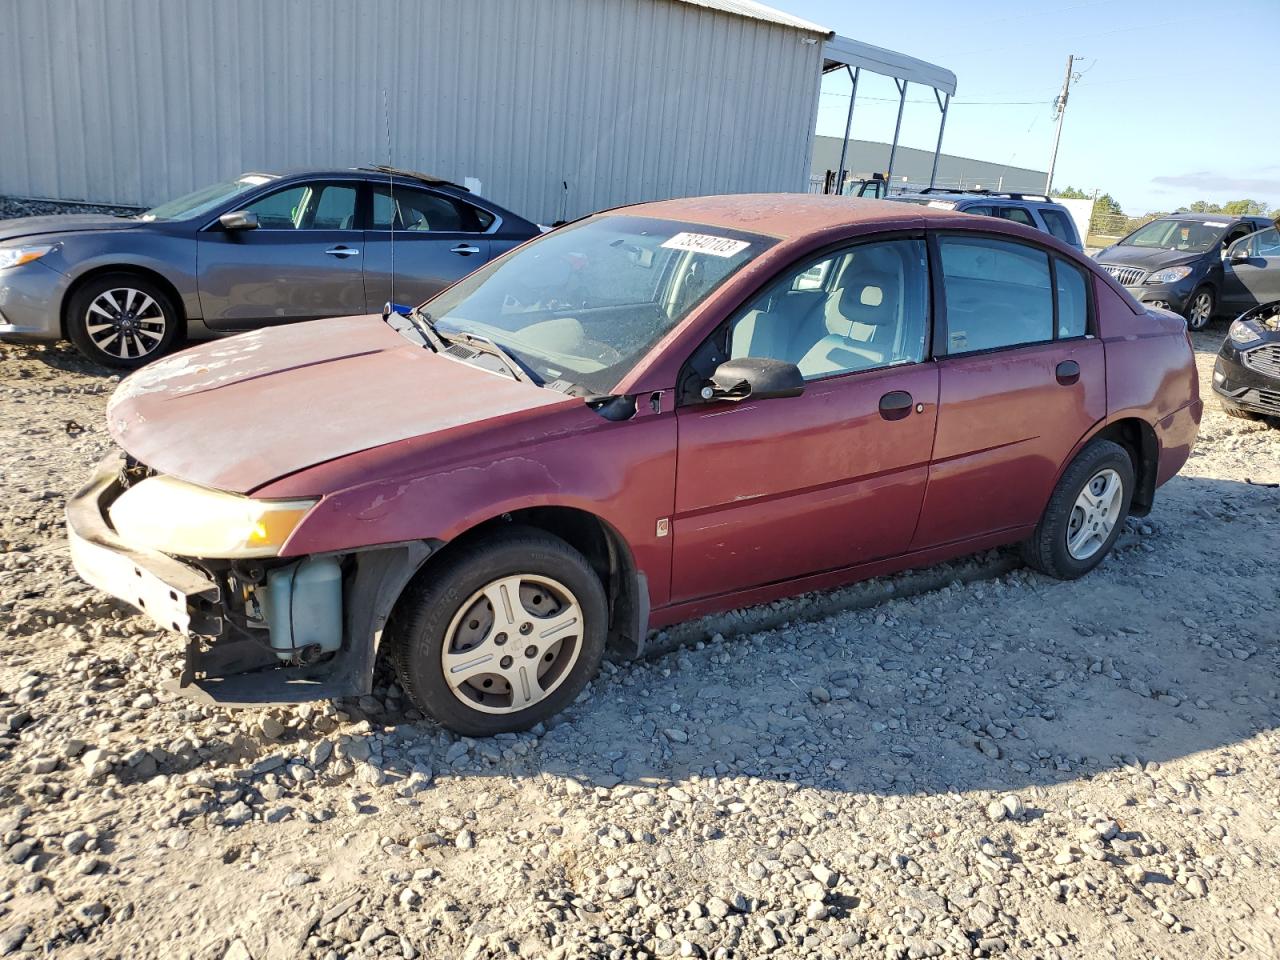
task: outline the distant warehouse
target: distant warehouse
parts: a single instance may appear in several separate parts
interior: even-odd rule
[[[0,195],[151,205],[240,171],[391,163],[455,179],[477,178],[489,198],[543,222],[628,202],[693,194],[808,189],[822,73],[837,69],[864,69],[952,94],[955,75],[912,58],[835,36],[828,29],[749,0],[351,0],[116,0],[110,4],[10,0],[0,21],[0,82],[9,94],[0,100]]]

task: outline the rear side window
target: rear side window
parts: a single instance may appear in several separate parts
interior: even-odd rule
[[[419,232],[483,232],[494,222],[493,214],[446,196],[397,184],[394,188],[380,184],[373,187],[373,228],[385,230],[390,228],[394,218],[396,230]]]
[[[946,304],[948,354],[964,353],[1052,340],[1054,336],[1054,311],[1048,254],[1033,247],[987,237],[941,236],[939,240]]]
[[[1063,242],[1073,245],[1077,243],[1074,227],[1069,217],[1061,211],[1051,208],[1041,207],[1040,213],[1050,234]]]
[[[1082,270],[1062,259],[1055,258],[1056,291],[1058,306],[1058,338],[1080,337],[1086,335],[1088,324],[1088,313],[1087,278]]]
[[[998,207],[998,214],[1001,218],[1030,227],[1036,228],[1036,225],[1029,211],[1023,207]]]

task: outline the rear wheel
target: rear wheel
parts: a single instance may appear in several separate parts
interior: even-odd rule
[[[1022,551],[1026,563],[1057,579],[1074,579],[1084,575],[1100,563],[1118,538],[1129,510],[1134,487],[1133,464],[1127,450],[1112,441],[1096,439],[1077,455],[1060,479],[1033,536],[1023,544]]]
[[[93,278],[76,290],[68,303],[67,334],[82,354],[98,363],[121,369],[135,369],[168,352],[177,340],[180,326],[177,308],[167,293],[152,280],[130,273],[114,273]]]
[[[1202,286],[1195,291],[1185,306],[1184,313],[1189,328],[1193,330],[1202,330],[1207,326],[1213,317],[1215,306],[1215,298],[1213,289],[1208,286]]]
[[[393,659],[401,684],[418,707],[441,724],[463,735],[484,736],[525,729],[551,716],[572,702],[600,667],[607,629],[607,602],[603,585],[584,557],[561,539],[535,529],[515,528],[470,544],[424,571],[401,603],[393,624]]]

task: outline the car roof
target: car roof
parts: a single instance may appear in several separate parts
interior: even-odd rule
[[[1197,222],[1224,222],[1233,223],[1239,221],[1266,221],[1270,223],[1270,219],[1262,215],[1236,215],[1219,213],[1175,212],[1155,219],[1160,220],[1185,220]]]
[[[240,176],[259,176],[282,180],[291,179],[359,176],[369,178],[382,175],[416,181],[430,186],[448,188],[467,193],[471,192],[466,187],[435,175],[380,165],[370,165],[357,167],[337,168],[310,168],[298,167],[275,171],[247,171]]]
[[[696,223],[718,228],[767,235],[783,240],[795,239],[835,228],[861,226],[888,229],[919,229],[924,221],[935,227],[957,224],[969,228],[974,217],[959,212],[884,200],[817,194],[781,194],[728,195],[680,198],[616,208],[605,212],[609,215],[633,215]],[[1019,231],[1031,229],[993,219],[988,229],[1026,236]]]

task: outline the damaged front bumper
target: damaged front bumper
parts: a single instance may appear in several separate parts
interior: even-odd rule
[[[257,565],[247,570],[225,560],[188,561],[131,545],[120,538],[110,524],[108,509],[128,484],[124,457],[115,455],[102,460],[89,481],[67,504],[67,528],[73,565],[84,581],[142,612],[160,627],[186,637],[185,663],[180,678],[165,685],[195,699],[231,706],[263,705],[362,695],[371,691],[374,659],[391,612],[403,588],[437,545],[419,541],[373,547],[323,558],[324,563],[341,569],[341,601],[333,606],[324,632],[342,637],[334,650],[330,644],[310,663],[302,653],[320,649],[305,636],[281,637],[268,618],[248,617],[244,599],[256,590],[266,592],[269,573]],[[278,562],[293,570],[317,558],[292,558]]]

